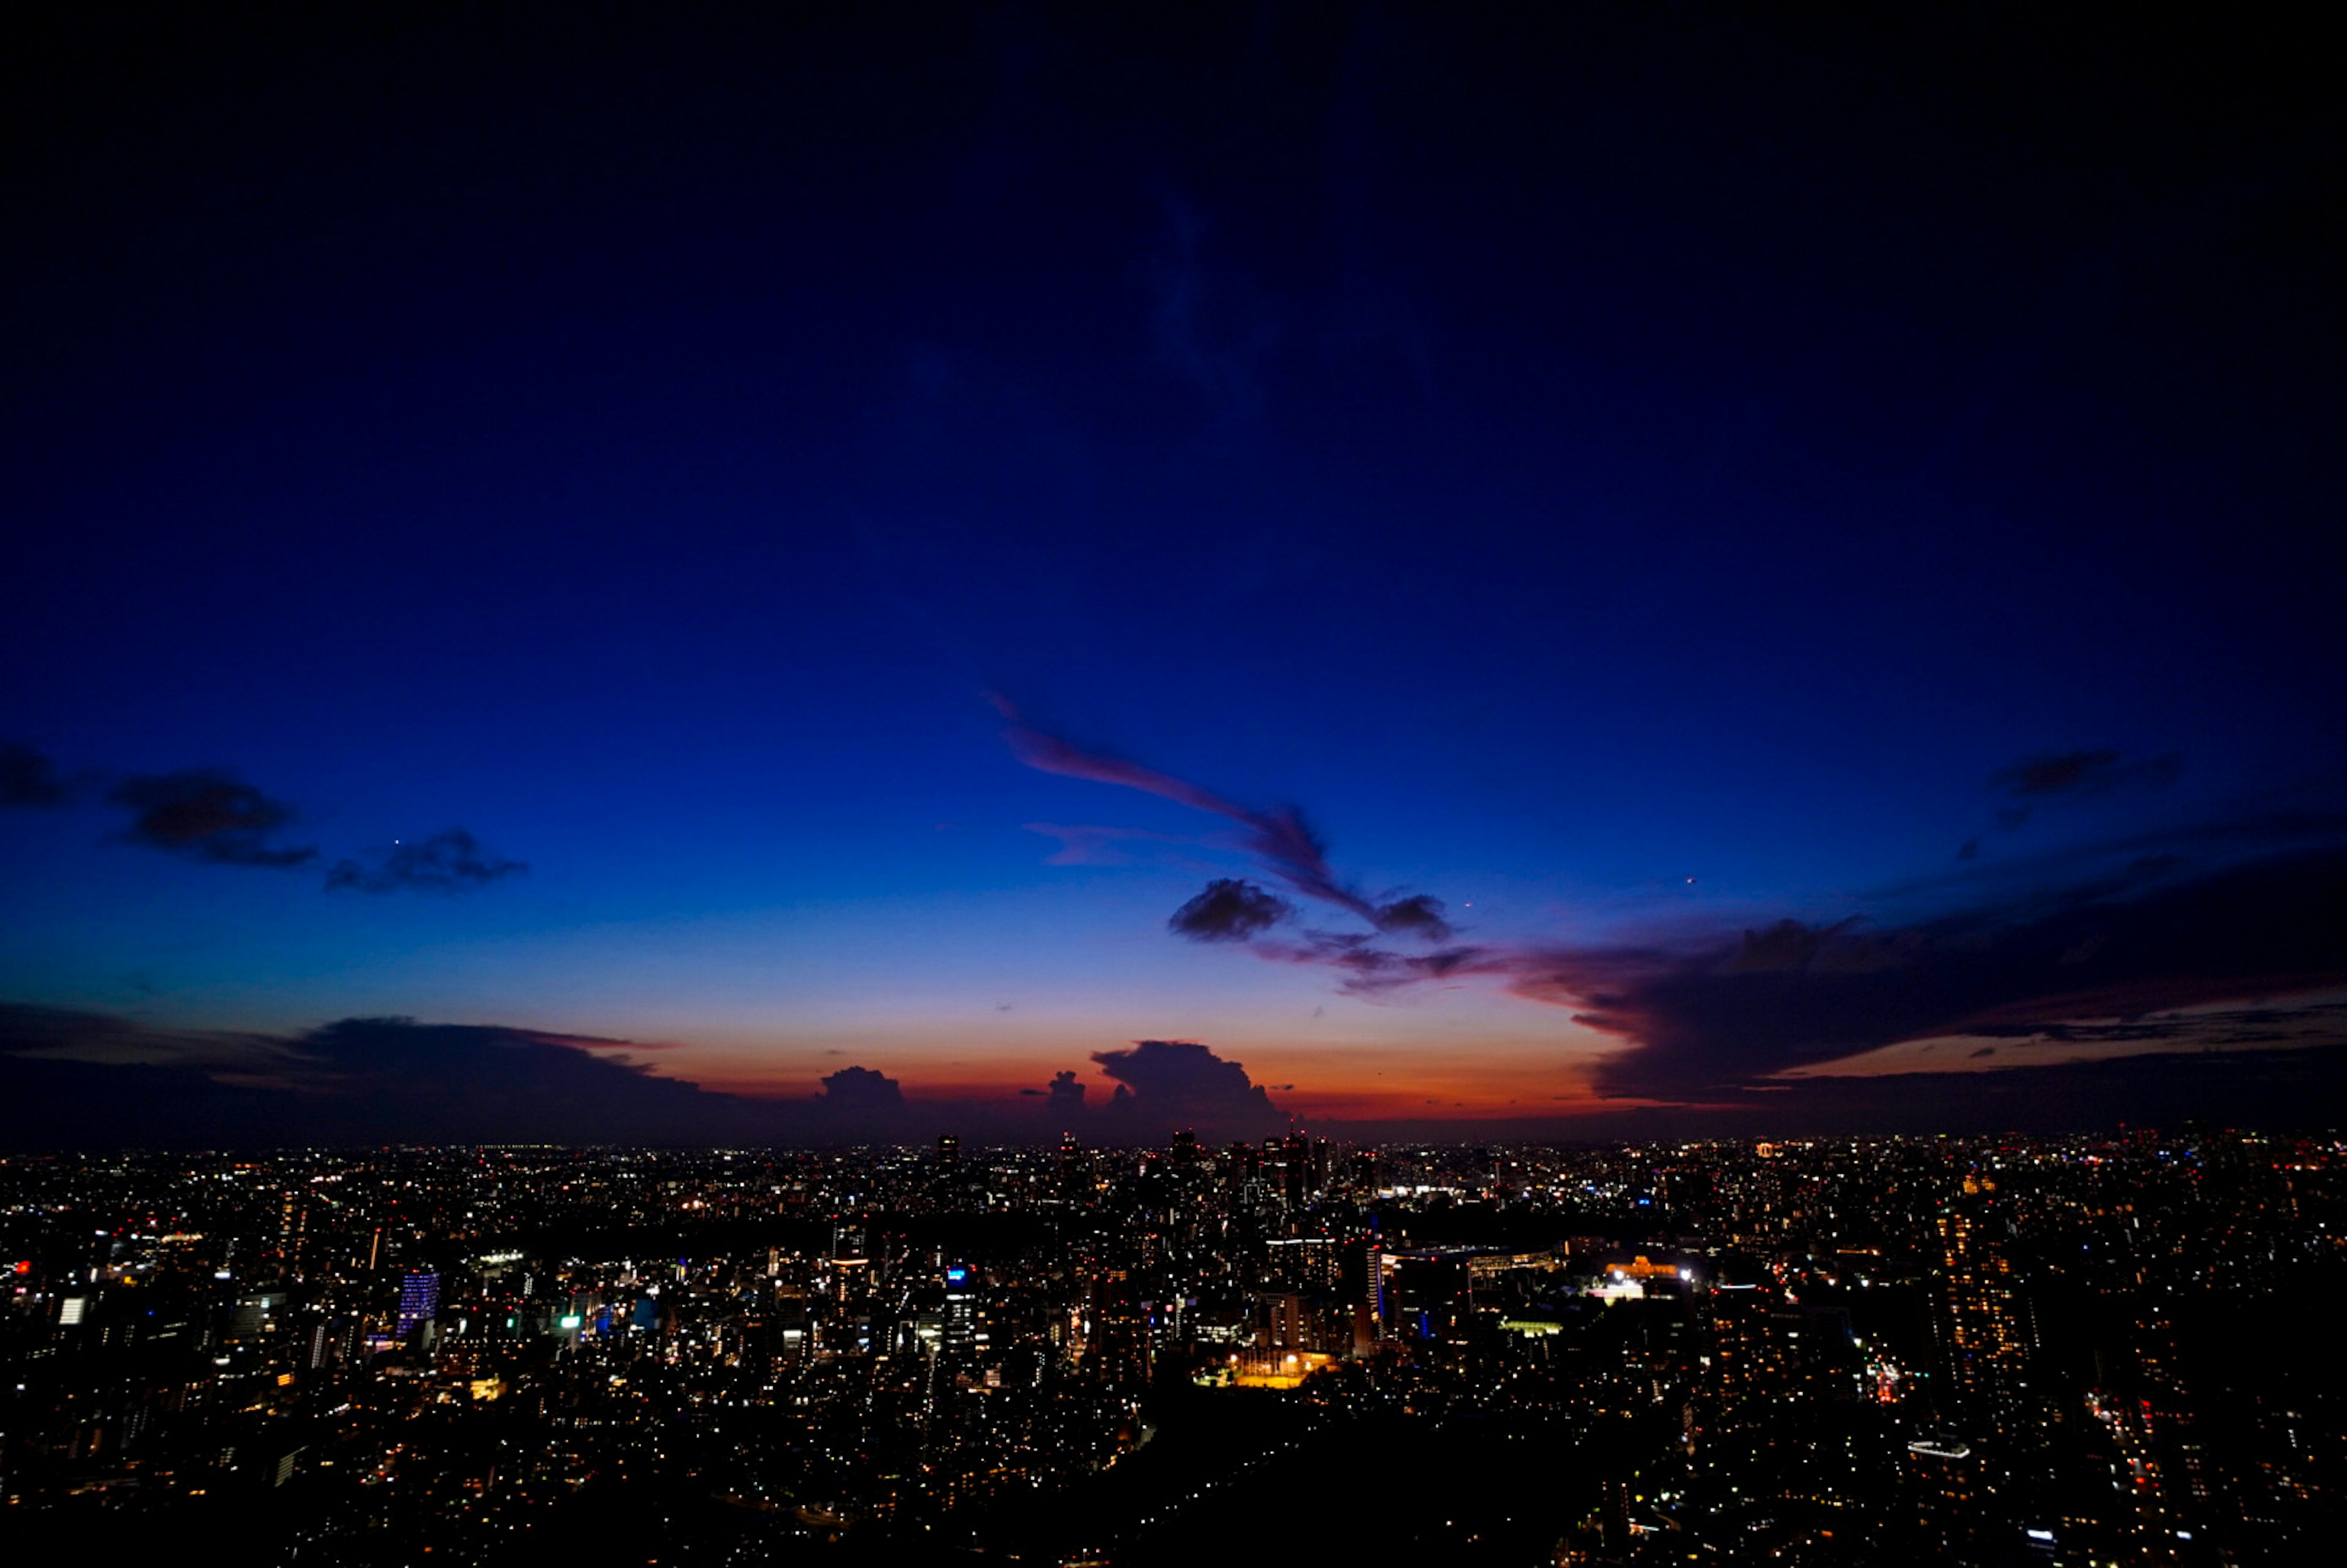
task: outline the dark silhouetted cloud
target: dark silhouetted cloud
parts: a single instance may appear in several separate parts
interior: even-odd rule
[[[1435,941],[1447,940],[1454,934],[1453,928],[1443,916],[1441,902],[1429,895],[1420,894],[1398,898],[1378,907],[1374,917],[1378,930],[1391,934],[1407,934]]]
[[[423,840],[399,843],[381,856],[372,867],[352,858],[338,862],[327,874],[326,886],[330,890],[350,889],[373,894],[411,890],[447,895],[478,888],[528,869],[524,863],[505,859],[487,851],[470,833],[458,825]]]
[[[1368,998],[1386,996],[1421,982],[1470,975],[1510,973],[1514,960],[1510,949],[1466,944],[1427,953],[1405,953],[1378,947],[1371,937],[1357,933],[1307,932],[1301,941],[1266,939],[1254,943],[1253,950],[1261,957],[1276,961],[1331,968],[1340,972],[1340,989],[1347,994]]]
[[[1020,761],[1039,771],[1134,789],[1230,820],[1241,827],[1240,847],[1256,858],[1266,872],[1305,897],[1348,912],[1380,930],[1411,936],[1448,935],[1450,927],[1440,918],[1440,905],[1421,897],[1399,897],[1380,907],[1342,881],[1327,861],[1326,846],[1296,807],[1263,810],[1239,804],[1182,779],[1104,753],[1086,750],[1030,725],[1008,700],[997,695],[992,700],[1009,723],[1004,737]]]
[[[773,1140],[790,1124],[775,1105],[709,1091],[589,1049],[621,1043],[496,1028],[423,1024],[404,1018],[350,1019],[295,1036],[268,1036],[160,1030],[102,1015],[0,1007],[0,1140],[17,1146],[228,1146],[520,1141],[681,1143]]]
[[[1569,1008],[1578,1022],[1626,1042],[1599,1065],[1594,1084],[1605,1095],[1688,1102],[1779,1091],[1776,1075],[1897,1044],[2006,1024],[2047,1030],[2312,991],[2347,979],[2347,818],[2327,804],[2245,810],[2227,819],[2181,825],[2004,866],[1978,866],[1882,893],[1884,902],[1932,907],[1894,920],[1787,918],[1727,933],[1684,926],[1643,942],[1600,948],[1512,942],[1452,943],[1429,951],[1399,949],[1380,938],[1398,935],[1442,943],[1452,934],[1433,897],[1417,894],[1374,904],[1339,883],[1297,812],[1261,813],[1125,760],[1081,750],[1024,724],[1006,703],[1010,743],[1030,766],[1142,790],[1240,822],[1264,866],[1300,893],[1361,917],[1375,931],[1276,930],[1286,912],[1243,880],[1220,879],[1177,911],[1169,927],[1191,938],[1243,943],[1261,958],[1336,970],[1344,992],[1378,999],[1432,982],[1489,978],[1523,998]],[[2032,759],[1995,774],[1996,786],[2019,804],[2171,783],[2180,765],[2173,755],[2130,761],[2111,751],[2086,751]],[[2262,1038],[2240,1030],[2211,1047]]]
[[[899,1081],[868,1066],[846,1065],[821,1078],[816,1093],[769,1099],[719,1091],[659,1074],[630,1056],[660,1044],[500,1027],[423,1023],[408,1018],[351,1019],[286,1036],[169,1029],[103,1014],[0,1003],[0,1147],[224,1147],[506,1142],[787,1145],[897,1143],[950,1131],[980,1140],[1049,1141],[1069,1131],[1102,1143],[1153,1141],[1183,1125],[1214,1137],[1258,1137],[1281,1129],[1286,1121],[1241,1067],[1193,1042],[1144,1041],[1093,1058],[1118,1089],[1111,1106],[1092,1108],[1076,1071],[1060,1071],[1046,1088],[989,1101],[908,1099]]]
[[[2002,770],[1992,777],[1992,784],[2003,792],[2020,799],[2061,794],[2097,794],[2131,784],[2163,786],[2175,781],[2181,772],[2181,757],[2173,753],[2126,763],[2117,752],[2107,750],[2086,750],[2032,758]]]
[[[1152,1136],[1186,1126],[1215,1138],[1266,1137],[1284,1129],[1287,1122],[1261,1086],[1254,1084],[1240,1063],[1221,1058],[1204,1044],[1187,1041],[1139,1040],[1130,1049],[1095,1052],[1092,1059],[1119,1087],[1106,1112],[1131,1129]]]
[[[1792,938],[1762,933],[1757,943],[1772,962],[1748,962],[1755,939],[1710,952],[1524,956],[1512,983],[1519,993],[1574,1007],[1578,1020],[1634,1043],[1601,1065],[1599,1087],[1609,1094],[1699,1099],[1737,1092],[1788,1068],[1832,1061],[1904,1040],[1980,1032],[1991,1025],[2033,1033],[2271,996],[2303,994],[2347,981],[2347,853],[2332,850],[2219,867],[2172,870],[2148,884],[2115,879],[2043,895],[2015,906],[1962,909],[1891,930],[1838,926]]]
[[[628,1056],[661,1045],[498,1027],[422,1023],[407,1018],[354,1019],[286,1036],[163,1029],[108,1015],[0,1004],[0,1147],[223,1147],[498,1142],[793,1144],[889,1142],[949,1129],[1035,1137],[1033,1111],[971,1102],[909,1103],[897,1081],[866,1066],[848,1066],[822,1079],[820,1092],[794,1098],[759,1098],[714,1091],[656,1073]]]
[[[299,819],[296,810],[227,770],[208,768],[115,777],[102,798],[133,817],[119,837],[188,858],[215,864],[284,868],[302,866],[319,857],[315,846],[284,844],[282,835]],[[380,894],[404,890],[451,894],[474,889],[528,870],[527,865],[493,854],[463,826],[452,826],[426,839],[400,843],[366,859],[346,857],[333,864],[325,876],[326,888]],[[72,782],[61,778],[50,759],[26,745],[0,743],[0,805],[37,808],[65,805],[84,791],[103,787],[108,775],[86,773]]]
[[[1080,1113],[1084,1110],[1087,1087],[1072,1070],[1061,1071],[1055,1074],[1046,1092],[1049,1102],[1047,1109],[1052,1112]]]
[[[2003,897],[2021,898],[2038,887],[2067,887],[2086,879],[2110,876],[2115,866],[2220,863],[2303,849],[2318,850],[2347,843],[2347,814],[2332,800],[2302,798],[2304,792],[2288,803],[2255,802],[2232,811],[2108,838],[2091,839],[1987,864],[1960,863],[1956,868],[1878,885],[1863,895],[1869,904],[1907,907],[1922,903],[1988,903]]]
[[[902,1110],[905,1103],[899,1081],[876,1070],[852,1065],[823,1077],[823,1104],[857,1112]]]
[[[107,794],[108,802],[133,812],[133,821],[123,835],[128,840],[208,863],[282,868],[300,866],[316,858],[315,847],[282,845],[271,841],[296,819],[293,809],[223,770],[190,770],[163,774],[136,775],[122,780]]]
[[[612,1042],[477,1026],[434,1025],[392,1018],[346,1020],[300,1037],[295,1045],[318,1063],[298,1086],[313,1091],[326,1089],[354,1126],[443,1129],[433,1141],[459,1142],[495,1137],[514,1127],[563,1141],[614,1141],[641,1134],[654,1142],[693,1141],[707,1126],[743,1132],[755,1119],[749,1106],[733,1097],[709,1093],[690,1083],[654,1076],[641,1066],[589,1052]]]
[[[1177,909],[1166,923],[1174,933],[1200,941],[1245,941],[1293,915],[1293,907],[1274,895],[1241,879],[1217,878]]]
[[[18,743],[0,743],[0,806],[25,808],[47,808],[66,804],[70,794],[48,757],[30,747]]]
[[[97,1064],[148,1063],[250,1072],[272,1060],[297,1060],[282,1038],[257,1033],[167,1028],[108,1014],[0,1002],[0,1051],[74,1060]]]
[[[1999,809],[1998,823],[2008,829],[2027,823],[2038,803],[2055,797],[2093,797],[2135,787],[2161,788],[2174,783],[2182,772],[2181,757],[2174,753],[2129,761],[2112,749],[2089,749],[2033,757],[2001,770],[1990,777],[1991,787],[2014,803]]]

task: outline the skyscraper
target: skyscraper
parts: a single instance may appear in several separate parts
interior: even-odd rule
[[[1942,1264],[1938,1281],[1935,1321],[1948,1388],[1948,1415],[1992,1424],[2008,1410],[2017,1391],[2014,1382],[2025,1357],[2024,1326],[2005,1251],[1999,1243],[1991,1210],[1968,1179],[1964,1194],[1942,1211],[1935,1221]]]
[[[1084,1203],[1090,1195],[1087,1191],[1089,1173],[1083,1152],[1073,1132],[1063,1133],[1057,1157],[1057,1174],[1062,1200],[1071,1204]]]
[[[431,1323],[436,1316],[440,1276],[432,1272],[411,1272],[404,1276],[397,1308],[396,1331],[399,1340],[406,1343],[421,1326]]]
[[[976,1348],[977,1285],[969,1267],[957,1264],[945,1270],[945,1309],[943,1329],[943,1348],[950,1354],[967,1355]]]

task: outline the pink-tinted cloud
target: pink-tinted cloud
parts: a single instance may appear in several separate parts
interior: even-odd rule
[[[1183,844],[1194,842],[1177,835],[1126,827],[1094,825],[1065,825],[1038,822],[1022,825],[1024,831],[1061,840],[1061,847],[1046,856],[1043,864],[1054,866],[1120,866],[1136,864],[1139,858],[1120,846],[1138,843]]]
[[[2078,1020],[2140,1020],[2185,1009],[2300,994],[2347,983],[2347,935],[2333,913],[2347,901],[2347,854],[2332,848],[2220,866],[2177,867],[2149,886],[2108,881],[2047,894],[2018,907],[1958,909],[1895,927],[1780,925],[1671,953],[1521,953],[1506,983],[1517,994],[1573,1008],[1576,1021],[1634,1045],[1599,1065],[1595,1081],[1607,1095],[1733,1095],[1791,1068],[1813,1066],[1910,1040],[2052,1030]]]
[[[1143,790],[1239,824],[1265,872],[1302,895],[1362,917],[1373,933],[1307,928],[1282,899],[1240,879],[1220,878],[1178,910],[1169,927],[1189,938],[1243,944],[1264,959],[1330,968],[1347,994],[1377,998],[1430,984],[1484,979],[1523,999],[1568,1009],[1577,1023],[1625,1042],[1594,1069],[1594,1086],[1609,1099],[1720,1103],[1775,1089],[1778,1075],[1908,1040],[2147,1015],[2347,985],[2347,824],[2335,816],[2257,817],[2176,827],[2156,844],[2139,835],[2065,856],[2058,873],[2019,886],[2008,876],[1948,883],[1937,914],[1883,924],[1851,917],[1819,925],[1787,917],[1747,929],[1682,929],[1662,939],[1605,947],[1501,941],[1455,942],[1435,900],[1421,895],[1374,904],[1341,882],[1297,811],[1261,812],[1141,764],[1078,748],[1028,725],[1005,703],[1013,750],[1040,770]],[[2091,793],[2173,777],[2174,759],[2135,764],[2096,752],[2040,759],[2003,780],[2017,797]],[[1446,945],[1403,951],[1393,937]]]
[[[620,1038],[591,1036],[539,1030],[514,1030],[518,1036],[543,1043],[566,1046],[579,1050],[631,1052],[644,1051],[656,1052],[687,1049],[684,1042],[670,1040],[638,1040]]]
[[[1188,781],[1105,753],[1083,749],[1029,724],[1013,703],[997,694],[991,701],[1008,722],[1003,736],[1017,758],[1040,772],[1138,790],[1229,821],[1239,826],[1238,847],[1255,857],[1266,872],[1303,896],[1350,913],[1383,931],[1438,938],[1450,933],[1436,901],[1423,895],[1396,897],[1381,904],[1363,896],[1340,879],[1327,860],[1327,846],[1295,807],[1260,809],[1241,804]]]

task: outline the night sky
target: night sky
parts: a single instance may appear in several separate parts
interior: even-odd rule
[[[252,13],[64,7],[19,32],[5,63],[7,364],[0,595],[0,1138],[22,1143],[427,1138],[1142,1137],[1188,1122],[1221,1135],[1562,1136],[2335,1119],[2347,1102],[2347,574],[2342,571],[2341,96],[2295,20],[1973,8],[1934,18],[1735,6],[488,7]]]

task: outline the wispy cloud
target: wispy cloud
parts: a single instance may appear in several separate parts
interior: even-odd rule
[[[33,748],[19,743],[0,743],[0,806],[34,809],[61,806],[68,801],[69,792],[49,758]]]
[[[1194,842],[1175,835],[1127,827],[1091,825],[1064,825],[1037,822],[1023,825],[1024,831],[1061,840],[1061,847],[1045,857],[1045,864],[1055,866],[1117,866],[1135,864],[1139,858],[1122,846],[1136,844],[1185,844]]]
[[[1997,813],[1999,825],[2010,829],[2026,824],[2041,803],[2062,798],[2090,798],[2135,788],[2166,788],[2182,774],[2182,760],[2175,753],[2130,760],[2113,749],[2085,749],[2034,756],[2000,770],[1990,778],[1991,788],[2008,801]]]
[[[1165,203],[1165,244],[1149,272],[1152,294],[1151,336],[1157,364],[1189,384],[1218,419],[1226,424],[1257,417],[1266,403],[1259,372],[1278,337],[1271,318],[1237,292],[1229,274],[1217,276],[1204,259],[1208,222],[1194,208],[1177,200]]]
[[[1255,808],[1235,802],[1198,784],[1099,750],[1082,748],[1028,723],[1015,705],[998,694],[991,699],[1008,722],[1003,736],[1019,760],[1038,771],[1134,789],[1230,821],[1241,829],[1237,847],[1255,857],[1266,872],[1307,898],[1356,916],[1379,930],[1417,937],[1450,934],[1438,901],[1424,895],[1394,896],[1374,901],[1343,881],[1329,863],[1326,845],[1296,807]]]
[[[325,885],[329,890],[353,890],[377,895],[406,890],[448,895],[476,889],[528,870],[525,863],[503,858],[485,849],[470,832],[458,825],[416,842],[401,842],[381,853],[372,866],[352,858],[340,861],[328,871]]]

